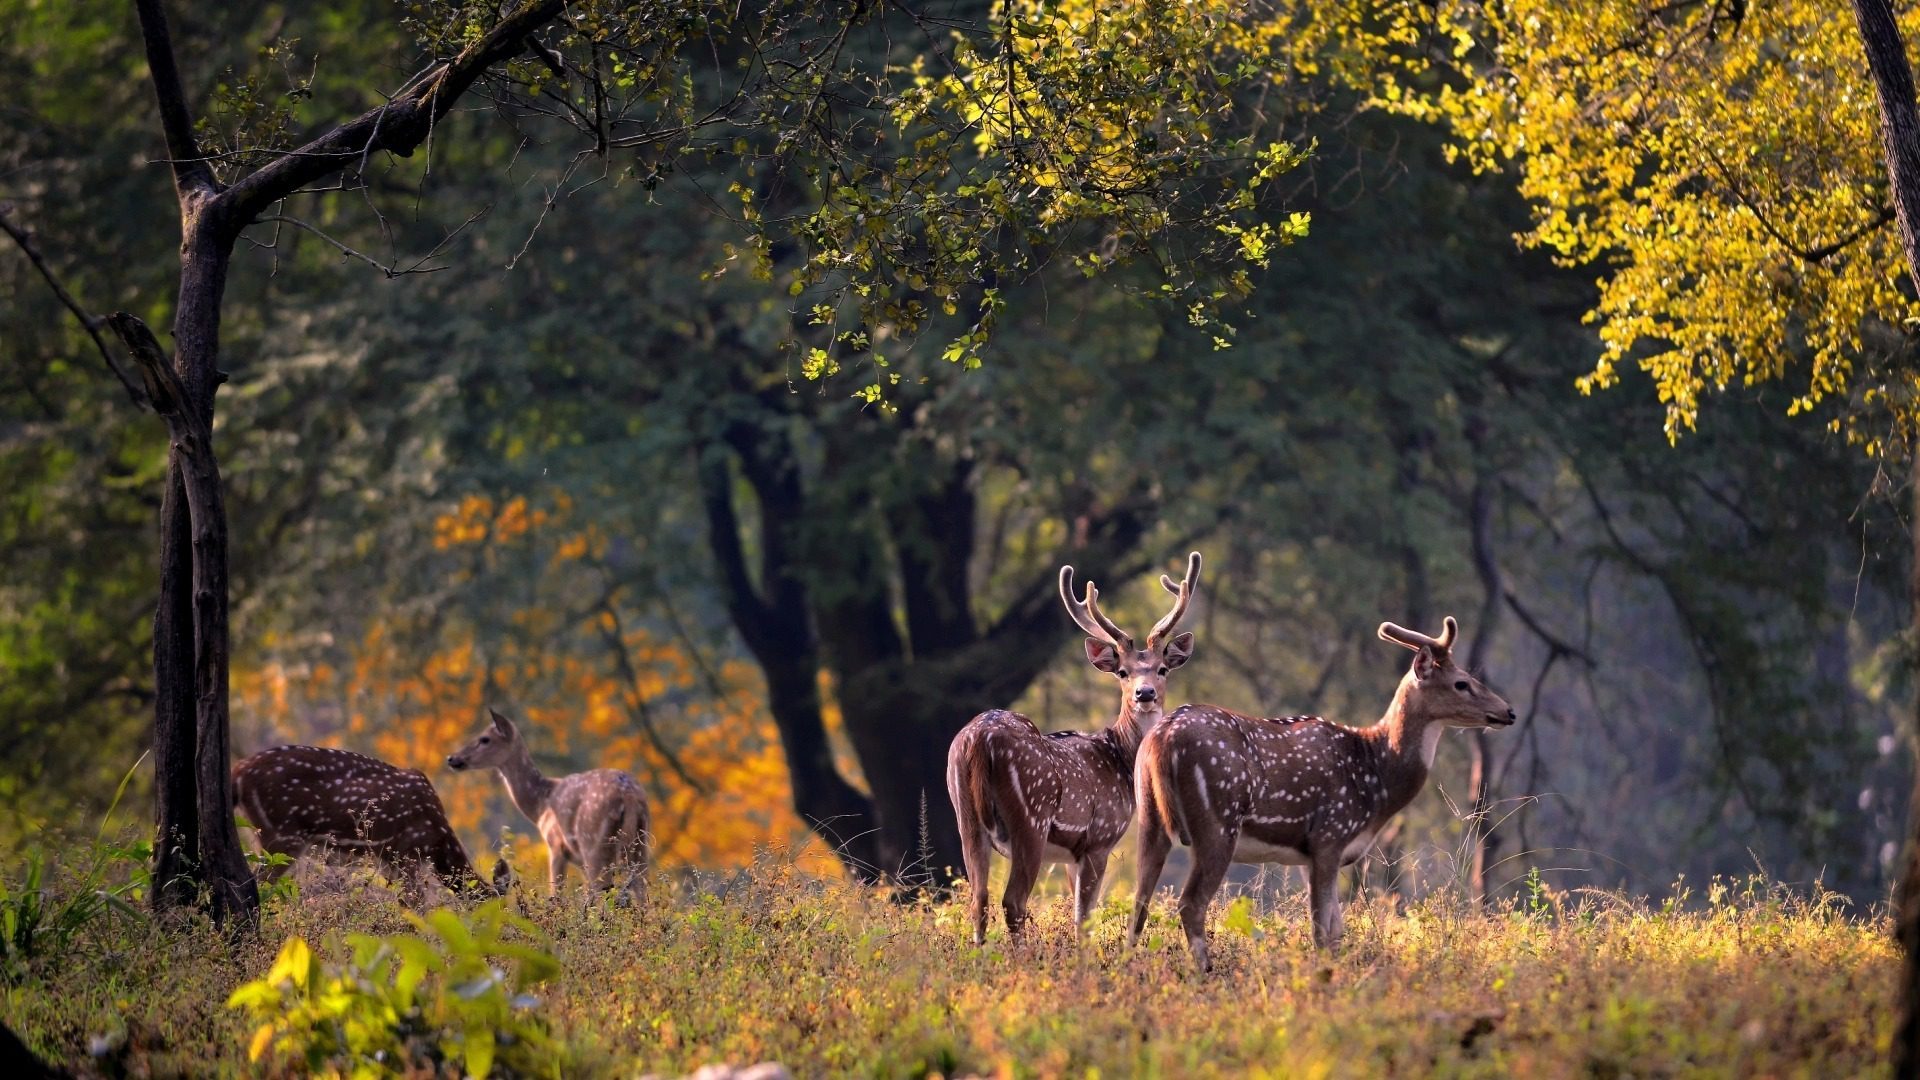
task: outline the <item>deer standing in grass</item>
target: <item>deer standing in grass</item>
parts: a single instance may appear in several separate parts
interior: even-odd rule
[[[1458,624],[1448,616],[1439,639],[1383,622],[1379,636],[1416,652],[1382,720],[1359,730],[1314,717],[1256,718],[1209,705],[1184,705],[1144,738],[1135,775],[1139,818],[1139,877],[1128,942],[1137,940],[1173,839],[1192,847],[1192,864],[1180,897],[1179,912],[1192,954],[1201,970],[1210,969],[1205,927],[1207,909],[1232,862],[1307,865],[1315,945],[1332,948],[1342,934],[1342,912],[1335,892],[1339,868],[1363,858],[1384,826],[1424,788],[1444,729],[1508,727],[1516,720],[1509,704],[1451,661]]]
[[[1191,659],[1194,635],[1175,632],[1199,583],[1201,555],[1191,553],[1185,579],[1177,586],[1163,574],[1161,584],[1177,597],[1171,611],[1155,624],[1142,649],[1099,609],[1097,587],[1088,581],[1083,600],[1074,599],[1072,566],[1061,567],[1059,593],[1071,617],[1086,634],[1085,653],[1092,666],[1121,679],[1120,713],[1110,726],[1095,733],[1061,732],[1042,734],[1028,716],[1005,710],[990,710],[975,717],[955,737],[949,750],[947,784],[959,825],[966,873],[971,889],[970,912],[975,944],[985,941],[991,848],[1009,857],[1011,869],[1002,901],[1009,933],[1019,936],[1027,919],[1027,902],[1044,862],[1068,863],[1074,890],[1077,934],[1098,898],[1109,855],[1133,818],[1133,767],[1141,738],[1164,713],[1167,675]]]
[[[454,893],[503,894],[513,879],[505,860],[496,864],[491,886],[481,879],[449,824],[441,799],[423,772],[398,767],[349,750],[291,745],[264,750],[235,763],[232,774],[235,805],[255,828],[263,851],[287,856],[290,862],[266,868],[259,876],[264,884],[277,880],[305,853],[337,857],[372,858],[412,903],[420,899],[419,876],[427,870]]]
[[[569,862],[580,865],[590,890],[604,892],[615,887],[615,873],[624,873],[623,895],[641,900],[649,854],[650,828],[648,801],[640,784],[629,773],[612,769],[594,769],[553,779],[541,775],[514,723],[490,708],[491,723],[464,747],[447,757],[447,764],[455,770],[492,767],[498,771],[515,806],[537,827],[548,851],[550,892],[557,897]]]

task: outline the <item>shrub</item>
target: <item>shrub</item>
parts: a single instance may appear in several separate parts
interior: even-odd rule
[[[247,1011],[256,1023],[248,1057],[315,1074],[371,1076],[462,1071],[480,1079],[497,1070],[508,1075],[560,1075],[562,1053],[529,990],[560,972],[544,938],[529,921],[507,913],[501,900],[493,900],[464,915],[443,907],[424,917],[407,914],[418,933],[384,935],[348,934],[352,960],[331,971],[316,962],[305,939],[288,937],[267,976],[235,989],[227,1005]]]

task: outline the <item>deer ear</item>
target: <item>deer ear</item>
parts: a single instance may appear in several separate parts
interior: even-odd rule
[[[1412,670],[1416,677],[1422,680],[1430,678],[1442,665],[1446,655],[1437,652],[1429,647],[1421,647],[1416,650],[1416,654],[1413,661]]]
[[[489,708],[493,726],[497,731],[506,736],[511,737],[515,734],[515,727],[509,719],[497,711]]]
[[[1168,642],[1165,651],[1166,665],[1170,670],[1179,668],[1191,659],[1194,645],[1194,633],[1186,632],[1178,635]]]
[[[1085,650],[1088,661],[1097,669],[1109,673],[1118,673],[1120,660],[1117,649],[1109,642],[1090,637],[1085,640]]]

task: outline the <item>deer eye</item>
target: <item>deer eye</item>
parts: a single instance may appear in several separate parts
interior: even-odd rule
[[[1164,677],[1169,673],[1169,669],[1165,666],[1158,667],[1158,675]]]
[[[478,740],[480,744],[485,745],[490,742],[490,737],[484,736]],[[1463,686],[1465,684],[1460,684]]]
[[[1454,688],[1458,691],[1466,692],[1469,688],[1469,683],[1465,680],[1459,680],[1454,684]]]

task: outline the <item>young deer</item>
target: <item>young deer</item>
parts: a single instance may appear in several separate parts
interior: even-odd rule
[[[1121,704],[1115,723],[1096,733],[1057,732],[1043,735],[1027,716],[1003,709],[980,713],[955,736],[949,751],[947,784],[958,821],[970,894],[974,942],[985,941],[990,847],[1010,857],[1011,870],[1002,901],[1009,932],[1018,936],[1027,918],[1026,905],[1044,861],[1071,865],[1077,932],[1098,897],[1110,852],[1124,834],[1133,815],[1133,766],[1140,740],[1164,712],[1166,676],[1191,659],[1193,634],[1174,634],[1198,584],[1202,556],[1191,553],[1185,580],[1177,586],[1163,574],[1161,584],[1177,597],[1172,610],[1153,627],[1142,649],[1098,608],[1096,586],[1088,581],[1083,601],[1074,600],[1072,567],[1062,566],[1059,581],[1060,595],[1074,621],[1088,634],[1084,649],[1091,665],[1121,679]]]
[[[1446,728],[1508,727],[1515,721],[1509,704],[1451,661],[1458,624],[1449,616],[1438,639],[1383,622],[1379,636],[1416,652],[1383,718],[1370,728],[1353,729],[1317,717],[1255,718],[1209,705],[1183,705],[1144,739],[1135,776],[1139,811],[1139,877],[1128,941],[1136,941],[1173,838],[1192,847],[1192,865],[1180,896],[1179,913],[1193,954],[1202,971],[1210,967],[1205,930],[1206,911],[1231,862],[1272,862],[1308,866],[1315,945],[1330,949],[1342,935],[1342,914],[1335,890],[1339,868],[1363,858],[1381,829],[1420,792],[1427,780],[1440,737]]]
[[[425,774],[347,750],[293,745],[266,749],[237,762],[232,771],[235,805],[256,829],[263,850],[297,860],[303,853],[372,858],[412,902],[419,899],[417,876],[424,867],[454,893],[503,893],[513,880],[505,860],[496,864],[491,886],[480,878],[447,820],[443,804]],[[266,883],[276,880],[292,866],[290,862],[269,868],[261,875]]]
[[[537,827],[548,849],[550,892],[558,896],[569,860],[580,865],[590,888],[603,892],[615,887],[614,872],[620,868],[626,875],[620,887],[635,900],[642,898],[650,841],[649,809],[645,792],[631,775],[615,769],[595,769],[550,780],[539,772],[523,739],[510,719],[490,709],[491,723],[466,746],[447,757],[448,766],[456,770],[491,767],[498,771],[514,804]]]

